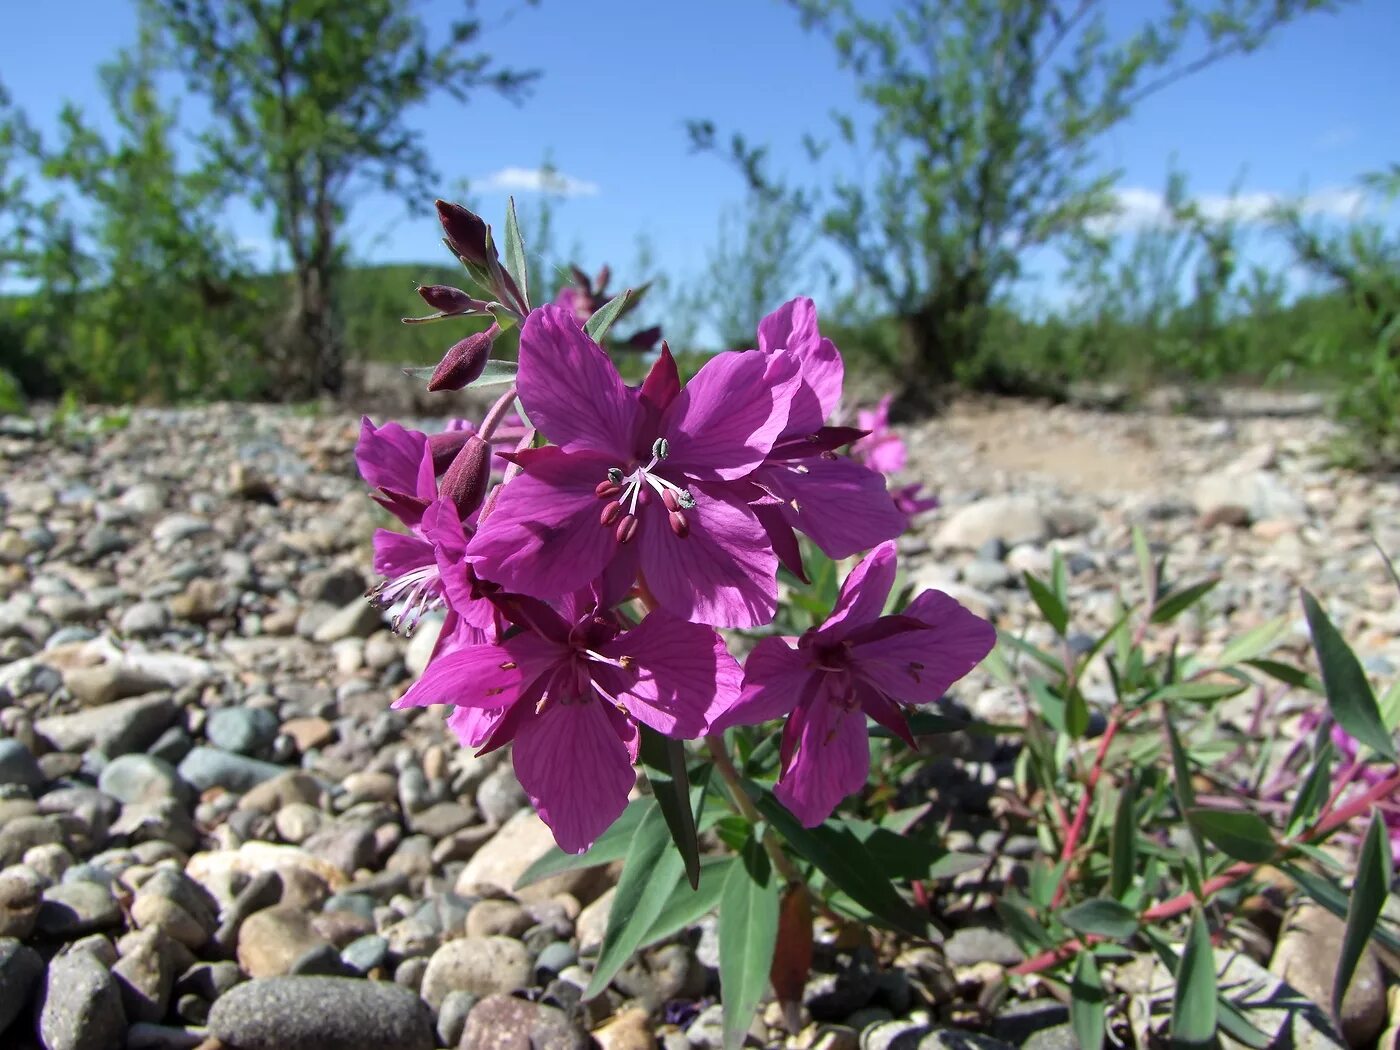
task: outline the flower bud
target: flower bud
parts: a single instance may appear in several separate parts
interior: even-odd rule
[[[428,435],[428,444],[432,454],[435,475],[441,475],[450,465],[469,437],[473,436],[472,431],[464,429],[460,430],[451,430]]]
[[[422,285],[417,288],[418,293],[430,307],[446,315],[453,315],[467,313],[476,305],[474,300],[463,290],[448,285]]]
[[[440,488],[441,497],[451,499],[464,520],[481,505],[488,487],[492,452],[490,444],[474,434],[470,434],[444,474]]]
[[[486,266],[487,225],[479,216],[458,205],[437,199],[436,207],[448,246],[464,261],[479,266]]]
[[[460,390],[479,378],[489,358],[493,341],[501,329],[494,323],[487,330],[467,337],[452,346],[444,356],[430,378],[426,388],[430,391],[447,390]]]

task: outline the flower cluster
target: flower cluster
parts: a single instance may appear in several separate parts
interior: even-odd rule
[[[465,745],[488,751],[511,742],[516,776],[563,850],[582,852],[616,819],[628,802],[642,732],[687,740],[785,716],[778,796],[807,826],[819,823],[868,776],[867,715],[909,740],[903,706],[931,703],[988,653],[994,630],[941,592],[925,591],[898,614],[882,616],[895,575],[895,539],[922,504],[887,491],[894,436],[882,416],[863,429],[828,425],[842,400],[843,364],[808,298],[791,301],[760,322],[755,349],[720,353],[685,383],[664,342],[643,382],[629,387],[585,324],[576,302],[530,308],[524,282],[501,266],[487,226],[468,211],[439,203],[447,242],[492,299],[438,287],[423,296],[445,316],[490,313],[496,322],[469,348],[454,345],[434,373],[438,387],[456,388],[480,376],[501,328],[520,324],[518,364],[512,383],[477,427],[460,422],[433,436],[365,420],[357,453],[362,476],[409,531],[375,536],[376,600],[393,608],[395,628],[410,630],[429,609],[445,609],[444,625],[428,667],[395,706],[452,705],[448,723]],[[832,560],[874,550],[850,575],[828,620],[796,640],[764,637],[741,668],[716,628],[759,628],[773,621],[779,602],[779,566],[806,580],[800,534]],[[860,456],[840,454],[855,442]]]

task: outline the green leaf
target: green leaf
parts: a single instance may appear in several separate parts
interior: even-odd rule
[[[1176,984],[1170,1028],[1172,1046],[1179,1048],[1202,1048],[1214,1045],[1217,1027],[1218,999],[1214,958],[1209,932],[1203,913],[1195,908],[1189,934],[1175,974]]]
[[[1060,660],[1031,643],[1017,636],[1003,632],[999,632],[999,644],[1007,645],[1028,655],[1057,675],[1063,675],[1065,670]]]
[[[1103,1044],[1106,1028],[1106,1001],[1103,985],[1093,952],[1083,949],[1077,956],[1070,988],[1070,1013],[1071,1025],[1081,1050],[1100,1050]]]
[[[707,857],[701,862],[698,889],[692,889],[686,880],[679,878],[661,912],[646,933],[640,947],[645,947],[664,939],[690,926],[718,905],[725,882],[731,867],[740,862],[734,857]]]
[[[719,966],[723,1015],[724,1047],[728,1050],[737,1050],[743,1043],[759,1002],[768,985],[779,925],[779,888],[763,848],[751,838],[739,860],[729,869],[721,893],[718,929],[719,943]]]
[[[688,882],[693,889],[698,887],[699,871],[699,847],[694,810],[703,802],[703,789],[700,798],[692,798],[686,761],[686,751],[682,741],[663,736],[651,727],[640,726],[640,755],[650,770],[662,770],[660,774],[648,771],[648,778],[673,840],[682,857]]]
[[[683,871],[683,864],[679,853],[671,849],[670,834],[659,806],[646,810],[633,838],[624,861],[623,870],[617,886],[597,964],[584,997],[592,999],[606,989],[610,980],[638,948],[663,909]]]
[[[1258,658],[1245,661],[1246,665],[1259,671],[1289,686],[1321,694],[1323,690],[1322,685],[1318,680],[1304,670],[1276,660]]]
[[[864,848],[871,862],[888,878],[902,881],[926,879],[934,863],[939,859],[940,851],[925,839],[855,819],[837,819],[831,823],[847,830]]]
[[[519,305],[524,309],[528,309],[530,304],[528,282],[528,269],[523,241],[519,227],[514,200],[513,196],[508,197],[505,225],[505,266],[519,291],[523,300]]]
[[[1286,825],[1286,833],[1291,836],[1298,833],[1317,816],[1331,792],[1333,747],[1330,740],[1324,737],[1309,772],[1297,791]]]
[[[600,344],[604,341],[608,332],[625,308],[632,294],[632,289],[626,289],[599,308],[585,324],[585,332],[596,342]]]
[[[1264,863],[1274,858],[1278,848],[1267,823],[1255,813],[1244,810],[1222,810],[1197,807],[1187,810],[1188,822],[1209,841],[1232,858],[1253,863]]]
[[[1111,868],[1109,892],[1112,897],[1121,899],[1131,886],[1136,866],[1136,845],[1138,828],[1136,818],[1136,789],[1131,769],[1125,784],[1119,795],[1111,836],[1110,850]]]
[[[1189,681],[1173,683],[1162,688],[1154,694],[1154,699],[1167,700],[1179,700],[1198,703],[1209,703],[1240,694],[1250,688],[1251,684],[1246,678],[1228,681]]]
[[[1054,591],[1029,572],[1024,572],[1023,577],[1028,591],[1047,621],[1058,636],[1063,637],[1067,631],[1069,616],[1068,611]]]
[[[1254,1025],[1241,1010],[1222,994],[1217,999],[1219,1029],[1238,1042],[1255,1050],[1267,1050],[1274,1045],[1274,1037]]]
[[[1031,679],[1030,684],[1031,691],[1038,703],[1045,721],[1054,729],[1077,739],[1083,736],[1088,728],[1090,718],[1086,702],[1078,689],[1072,690],[1068,698],[1063,697],[1051,686],[1041,679]]]
[[[1339,725],[1359,742],[1392,761],[1399,761],[1394,743],[1383,722],[1372,690],[1359,661],[1314,597],[1304,589],[1302,599],[1320,666],[1329,709]]]
[[[1023,898],[1014,892],[1006,892],[994,901],[994,907],[1008,931],[1028,953],[1035,950],[1054,947],[1056,942],[1045,928],[1033,914]]]
[[[1150,598],[1156,594],[1157,578],[1155,566],[1145,534],[1139,525],[1134,525],[1132,529],[1132,542],[1145,595]]]
[[[516,361],[490,359],[486,363],[480,377],[472,384],[473,388],[489,386],[505,385],[516,381],[518,366]],[[402,373],[408,377],[420,380],[429,380],[437,368],[436,364],[430,366],[402,368]]]
[[[1166,729],[1172,760],[1175,790],[1183,815],[1195,805],[1194,789],[1192,785],[1189,762],[1173,723],[1169,717],[1166,721]]]
[[[1340,919],[1346,919],[1349,906],[1349,896],[1341,886],[1326,876],[1291,863],[1282,863],[1278,866],[1313,900]],[[1395,935],[1385,924],[1378,924],[1371,935],[1392,952],[1400,953],[1400,936]]]
[[[1232,666],[1261,656],[1273,646],[1287,625],[1287,617],[1278,617],[1254,628],[1227,645],[1218,658],[1217,664],[1222,667]]]
[[[1151,618],[1152,624],[1163,624],[1169,622],[1198,602],[1219,584],[1220,577],[1213,577],[1176,590],[1160,599],[1154,606]]]
[[[809,829],[803,827],[771,793],[754,785],[746,785],[763,815],[800,856],[815,866],[834,884],[872,914],[891,926],[921,936],[927,931],[927,919],[898,893],[884,873],[873,864],[868,853],[857,838],[848,829],[827,824]]]
[[[1373,810],[1371,823],[1362,846],[1355,880],[1350,897],[1342,946],[1332,992],[1333,1016],[1339,1016],[1344,995],[1383,908],[1393,875],[1391,850],[1386,827],[1379,810]]]
[[[1092,898],[1062,911],[1059,917],[1064,924],[1079,933],[1099,935],[1114,940],[1125,940],[1136,932],[1139,920],[1132,909],[1111,898]]]
[[[646,811],[656,806],[653,798],[641,798],[630,803],[616,822],[595,841],[592,847],[582,854],[569,854],[552,846],[548,852],[528,868],[518,879],[514,887],[518,890],[555,874],[606,864],[622,858],[626,855],[635,833]]]

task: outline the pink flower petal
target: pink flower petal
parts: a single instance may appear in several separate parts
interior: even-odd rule
[[[601,650],[602,655],[615,659],[626,657],[634,664],[635,676],[619,669],[608,678],[626,688],[617,694],[632,717],[665,735],[681,739],[692,739],[705,733],[712,718],[733,704],[738,695],[743,673],[722,640],[711,628],[682,620],[662,610],[652,611],[637,627],[620,635]],[[615,671],[604,666],[597,670]]]
[[[777,558],[758,519],[747,505],[727,502],[725,485],[696,484],[691,489],[697,505],[684,512],[689,522],[689,534],[682,540],[671,531],[659,501],[654,501],[633,542],[639,546],[640,570],[651,592],[666,610],[684,619],[716,626],[751,627],[771,621],[776,607],[776,580]]]
[[[906,703],[930,703],[940,699],[952,683],[965,676],[985,658],[995,644],[995,628],[942,592],[926,591],[903,615],[913,622],[923,622],[927,627],[903,630],[891,635],[855,642],[851,650],[852,670],[859,678],[875,686],[892,699]]]
[[[446,720],[448,727],[457,737],[462,746],[474,749],[482,745],[503,717],[504,709],[490,709],[461,706],[454,706],[450,710]]]
[[[527,684],[517,658],[501,646],[490,644],[457,647],[444,652],[429,663],[420,677],[392,706],[397,709],[442,704],[451,704],[485,708],[503,708],[518,699],[522,686]]]
[[[584,586],[599,575],[617,547],[614,531],[599,524],[603,504],[595,496],[596,485],[605,478],[609,461],[590,453],[567,453],[549,446],[519,456],[524,472],[501,489],[499,500],[468,545],[467,556],[479,575],[509,590],[548,599]]]
[[[431,543],[416,535],[399,533],[384,529],[377,529],[373,538],[373,568],[376,573],[387,578],[399,577],[409,572],[435,563],[434,549]]]
[[[875,621],[882,613],[897,574],[897,558],[895,544],[891,541],[881,544],[847,575],[831,614],[820,628],[819,637],[823,639],[840,640],[855,628]]]
[[[575,854],[583,852],[621,815],[636,779],[626,750],[599,700],[568,703],[548,702],[542,714],[527,721],[516,734],[514,744],[514,766],[517,778],[562,850]]]
[[[718,732],[736,725],[756,725],[791,713],[812,681],[820,681],[822,673],[811,668],[808,654],[793,648],[781,638],[772,636],[761,639],[745,659],[742,692],[736,701],[712,722],[711,731]]]
[[[786,350],[794,354],[799,360],[804,389],[810,393],[810,399],[800,399],[788,426],[789,431],[806,433],[817,429],[838,408],[841,398],[844,375],[843,363],[834,343],[819,334],[815,304],[810,298],[801,297],[790,301],[760,321],[758,328],[759,349],[769,353]]]
[[[784,501],[784,517],[792,526],[805,533],[832,559],[842,559],[896,537],[906,529],[907,519],[897,508],[881,475],[849,459],[843,458],[829,459],[819,456],[800,460],[800,470],[790,465],[770,464],[761,471],[761,482]]]
[[[420,432],[408,430],[396,422],[387,422],[377,429],[368,416],[364,416],[355,450],[355,457],[361,476],[369,486],[393,492],[414,493],[418,492],[418,476],[428,442],[427,435]]]
[[[579,448],[605,453],[618,465],[627,463],[637,451],[632,448],[639,412],[635,393],[626,388],[607,354],[585,334],[576,317],[564,308],[548,305],[532,312],[521,329],[518,380],[520,399],[533,424],[553,442],[566,449]]]
[[[819,695],[814,702],[803,706],[797,717],[801,719],[796,755],[780,776],[774,795],[807,827],[816,827],[827,818],[843,798],[860,790],[865,784],[869,771],[869,747],[865,716],[859,709],[851,711],[832,703]]]
[[[776,359],[757,351],[729,352],[712,357],[680,392],[664,418],[662,430],[670,445],[668,467],[701,478],[733,480],[749,473],[764,460],[786,425],[789,403],[800,382],[796,362],[781,355]]]

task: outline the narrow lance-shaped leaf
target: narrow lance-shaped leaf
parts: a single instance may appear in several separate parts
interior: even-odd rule
[[[1103,1044],[1106,1026],[1106,1003],[1103,985],[1093,953],[1088,950],[1082,950],[1077,957],[1070,987],[1070,1015],[1072,1028],[1082,1050],[1099,1050]]]
[[[768,986],[779,925],[779,891],[766,854],[756,840],[750,839],[738,863],[730,869],[721,896],[718,931],[724,1050],[738,1050],[742,1045],[758,1004]]]
[[[1169,622],[1198,602],[1219,584],[1219,578],[1211,578],[1182,588],[1162,597],[1154,607],[1150,622],[1160,624]]]
[[[662,910],[643,939],[641,947],[646,947],[689,927],[718,905],[725,881],[731,867],[739,862],[738,857],[709,857],[702,863],[698,889],[693,889],[685,879],[678,879]]]
[[[1269,650],[1287,626],[1287,618],[1278,617],[1254,628],[1228,644],[1222,652],[1216,662],[1220,667],[1226,667],[1259,657]]]
[[[1323,682],[1330,711],[1340,726],[1358,741],[1392,761],[1399,761],[1393,741],[1383,722],[1372,690],[1359,661],[1314,597],[1304,589],[1302,601],[1322,673]]]
[[[1136,864],[1136,842],[1138,829],[1136,819],[1136,788],[1131,771],[1120,793],[1115,814],[1110,847],[1111,867],[1109,893],[1112,897],[1121,899],[1131,886]]]
[[[1049,624],[1058,636],[1064,637],[1068,624],[1068,611],[1054,590],[1026,571],[1023,576],[1028,591]]]
[[[1324,738],[1308,773],[1298,790],[1286,824],[1287,834],[1292,835],[1298,833],[1317,816],[1331,792],[1333,747],[1329,738]]]
[[[528,309],[530,304],[528,281],[528,267],[525,256],[525,250],[518,222],[514,200],[512,196],[508,198],[505,228],[505,265],[519,292],[522,300],[520,304],[522,309]]]
[[[1222,810],[1197,807],[1187,811],[1187,818],[1192,827],[1218,848],[1234,859],[1255,863],[1263,863],[1272,859],[1278,850],[1268,824],[1256,814],[1245,810]]]
[[[1214,1045],[1217,1026],[1217,988],[1213,953],[1208,926],[1202,911],[1198,908],[1194,910],[1187,941],[1175,974],[1175,994],[1173,1002],[1170,1028],[1172,1045],[1187,1050]]]
[[[660,775],[649,771],[648,776],[674,842],[683,859],[687,878],[692,888],[698,887],[699,871],[699,848],[694,809],[701,800],[691,798],[684,742],[663,736],[645,725],[641,729],[641,757],[651,770],[662,770]]]
[[[1350,897],[1342,946],[1332,992],[1333,1015],[1339,1016],[1344,995],[1382,910],[1393,876],[1391,852],[1385,825],[1381,813],[1377,810],[1372,813],[1372,820],[1361,850],[1356,877]]]
[[[1134,935],[1138,926],[1138,919],[1132,909],[1111,898],[1092,898],[1065,910],[1060,916],[1065,925],[1080,933],[1097,935],[1116,940],[1123,940]]]
[[[682,874],[683,866],[679,853],[671,848],[669,831],[659,808],[652,808],[645,811],[626,856],[622,873],[617,886],[597,964],[584,997],[593,998],[602,992],[616,973],[638,948],[660,914]]]
[[[632,293],[631,289],[627,289],[607,302],[594,313],[585,324],[585,332],[596,342],[602,345],[610,328],[622,313]]]

